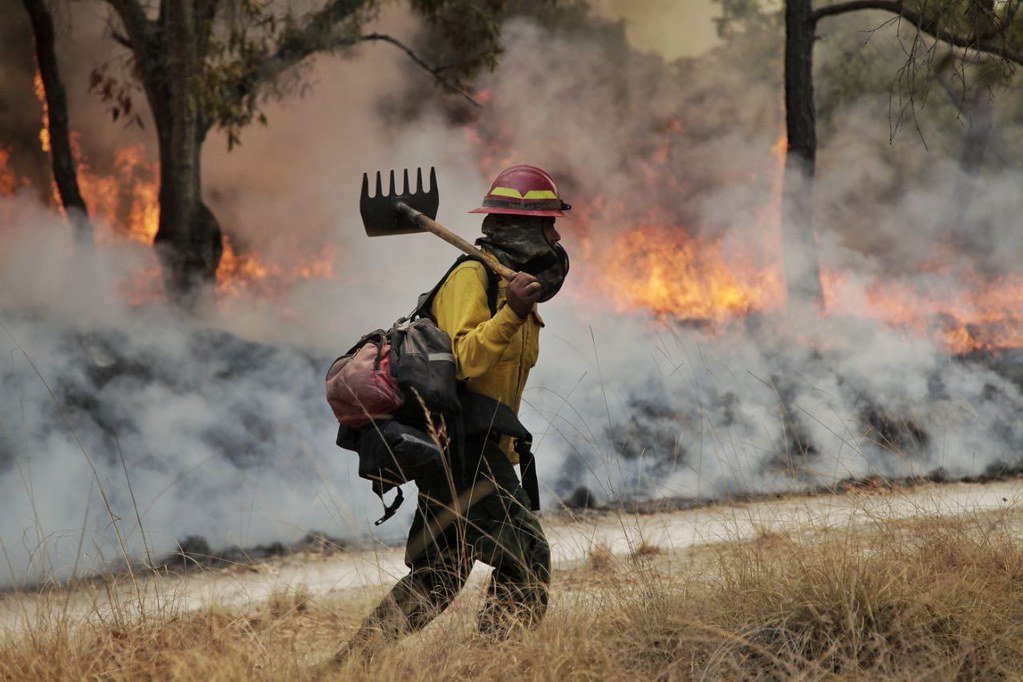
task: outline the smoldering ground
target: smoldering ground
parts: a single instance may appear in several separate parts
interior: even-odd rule
[[[772,152],[780,129],[780,34],[775,26],[749,27],[743,48],[730,44],[701,57],[673,62],[630,48],[620,27],[600,21],[551,27],[525,16],[506,26],[507,51],[499,70],[478,83],[491,99],[466,130],[452,110],[421,96],[422,76],[389,53],[362,54],[374,67],[319,58],[307,75],[314,87],[304,98],[269,106],[270,127],[248,131],[241,148],[229,154],[208,145],[205,176],[210,203],[238,243],[280,263],[328,245],[338,247],[334,279],[307,281],[271,295],[243,293],[189,320],[155,302],[136,309],[123,305],[123,282],[147,264],[145,250],[125,244],[103,245],[90,257],[72,253],[59,218],[25,195],[5,202],[0,297],[4,321],[2,394],[3,542],[14,581],[92,571],[119,561],[115,519],[131,555],[163,554],[188,535],[203,535],[213,547],[295,539],[311,529],[364,540],[380,504],[356,476],[354,457],[333,447],[333,420],[321,396],[322,374],[330,360],[363,333],[408,312],[417,293],[432,285],[456,254],[428,235],[368,241],[354,212],[362,170],[432,164],[440,168],[442,220],[469,237],[476,228],[461,213],[479,202],[492,171],[503,162],[528,161],[551,168],[582,217],[562,222],[574,269],[565,292],[542,309],[547,324],[540,362],[525,392],[524,420],[534,432],[547,503],[584,485],[601,497],[720,496],[740,492],[794,490],[867,474],[961,476],[1015,464],[1022,435],[1015,418],[1023,401],[1011,361],[954,358],[935,329],[890,327],[872,307],[871,288],[895,279],[955,296],[972,284],[955,273],[1012,269],[1011,254],[993,243],[1020,209],[1018,176],[1002,168],[978,182],[975,202],[993,236],[955,254],[950,267],[938,272],[926,268],[948,223],[950,188],[962,181],[953,139],[927,147],[903,136],[889,149],[883,91],[859,98],[837,113],[823,142],[817,190],[821,260],[844,275],[825,317],[771,309],[710,321],[683,315],[653,315],[622,297],[606,276],[606,257],[634,227],[637,214],[697,237],[734,268],[769,266],[778,163]],[[403,522],[391,521],[382,538],[398,539]],[[706,285],[698,270],[687,286]]]

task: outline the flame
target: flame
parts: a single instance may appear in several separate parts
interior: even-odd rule
[[[660,319],[700,321],[713,328],[750,313],[783,309],[786,297],[782,273],[781,208],[787,143],[783,126],[772,149],[774,162],[764,165],[770,175],[769,195],[755,215],[749,243],[736,244],[689,228],[672,207],[671,198],[686,190],[671,168],[675,146],[685,127],[678,117],[665,120],[661,138],[631,170],[635,184],[628,204],[620,197],[602,195],[601,187],[585,187],[585,177],[575,178],[582,200],[564,227],[574,254],[581,297],[621,312],[643,310]],[[1023,274],[991,278],[972,271],[956,272],[942,265],[952,254],[936,249],[933,269],[922,276],[899,278],[888,275],[866,283],[851,274],[832,269],[822,271],[826,315],[865,315],[907,332],[935,339],[957,354],[1023,346]],[[109,172],[99,172],[82,153],[77,134],[72,133],[72,150],[78,164],[80,188],[95,218],[97,245],[131,242],[151,247],[159,226],[159,171],[143,144],[127,145],[116,151]],[[247,293],[271,298],[305,280],[332,278],[336,254],[333,249],[272,260],[225,234],[223,256],[216,274],[216,292],[222,301]],[[519,162],[508,135],[499,129],[467,126],[464,132],[483,174],[490,177],[501,168]],[[151,264],[124,286],[128,301],[139,304],[160,296],[160,273],[154,256]],[[29,183],[10,170],[10,151],[0,147],[0,196],[8,196]],[[44,111],[39,143],[44,152],[51,150],[43,83],[37,72],[35,90]],[[477,94],[477,100],[493,106],[495,94],[487,89]],[[735,182],[762,181],[755,168],[749,178],[735,178]],[[59,207],[54,188],[53,204]]]
[[[672,223],[653,210],[644,217],[634,222],[606,244],[595,247],[586,238],[583,248],[598,265],[585,270],[583,288],[596,291],[601,300],[610,301],[618,312],[645,308],[659,318],[720,323],[751,312],[776,307],[781,296],[781,282],[777,274],[724,256],[721,242],[697,237],[683,226]]]
[[[307,257],[300,257],[295,264],[288,268],[276,263],[268,263],[256,252],[239,252],[231,238],[225,234],[224,239],[224,250],[216,276],[216,290],[219,296],[235,296],[247,290],[266,296],[285,290],[304,280],[317,279],[330,279],[334,277],[333,266],[336,259],[336,251],[330,246],[325,247],[317,254]]]
[[[42,107],[43,123],[39,132],[39,137],[41,150],[45,153],[50,153],[51,149],[50,132],[48,126],[48,105],[45,94],[45,90],[41,74],[37,69],[35,73],[33,85],[35,94]]]
[[[124,239],[146,245],[153,244],[159,225],[159,213],[158,192],[159,174],[157,165],[149,160],[148,153],[143,143],[123,147],[115,152],[111,173],[100,173],[94,170],[89,162],[83,158],[75,137],[73,147],[78,163],[78,177],[80,189],[92,215],[98,218],[96,240],[101,243],[115,243]]]
[[[580,267],[573,271],[579,299],[613,307],[617,312],[646,311],[659,320],[700,321],[709,331],[746,314],[784,309],[787,297],[782,272],[782,208],[787,142],[783,121],[764,171],[770,174],[768,195],[753,219],[756,225],[747,244],[728,243],[687,228],[671,210],[670,197],[684,190],[670,168],[674,142],[683,130],[683,123],[674,117],[666,122],[660,143],[631,169],[641,189],[626,200],[607,196],[607,187],[579,185],[574,189],[584,197],[561,228]],[[955,354],[1023,346],[1023,274],[990,279],[973,272],[955,273],[940,264],[953,261],[954,250],[937,247],[930,270],[900,279],[889,274],[863,283],[862,277],[832,269],[822,271],[826,316],[867,316],[895,329],[938,341]],[[522,160],[510,153],[509,134],[488,124],[467,128],[466,135],[482,174],[491,177],[502,168]],[[755,169],[750,181],[759,181]]]
[[[97,171],[82,151],[77,132],[71,132],[72,153],[76,161],[79,187],[93,218],[95,242],[100,246],[128,242],[152,247],[159,228],[159,169],[143,144],[127,144],[116,151],[109,172]],[[311,256],[300,256],[289,266],[268,262],[253,250],[239,251],[230,237],[225,234],[223,256],[216,274],[216,290],[219,297],[234,297],[248,290],[269,298],[303,280],[332,278],[336,253],[330,246]],[[126,300],[134,306],[162,297],[161,271],[154,255],[150,255],[150,262],[122,287]],[[51,151],[47,103],[41,74],[36,70],[33,88],[43,110],[39,137],[41,150],[48,155]],[[28,185],[26,180],[19,181],[9,167],[9,151],[0,147],[0,196],[10,196],[19,185]],[[62,210],[55,183],[53,183],[51,202],[56,209]]]
[[[8,197],[14,194],[18,186],[18,181],[16,176],[10,167],[10,151],[4,147],[0,147],[0,197]]]
[[[834,314],[865,314],[881,320],[891,327],[939,340],[954,354],[1023,347],[1023,275],[1012,275],[989,279],[975,272],[957,274],[939,271],[934,279],[918,277],[911,281],[887,278],[882,282],[872,282],[863,288],[861,301],[865,310],[857,311],[842,307],[842,300],[856,300],[855,296],[843,295],[850,284],[841,273],[830,273],[823,279],[828,311]]]

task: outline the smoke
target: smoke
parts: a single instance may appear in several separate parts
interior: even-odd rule
[[[545,352],[561,353],[557,365],[548,364],[527,390],[528,420],[547,447],[566,454],[562,461],[543,457],[543,479],[562,494],[584,485],[606,497],[720,497],[732,494],[797,490],[870,475],[959,477],[1017,467],[1022,434],[1015,416],[1023,405],[1018,385],[981,364],[958,361],[927,340],[906,337],[865,319],[764,319],[767,328],[711,334],[658,324],[642,315],[588,321],[593,343],[577,349],[565,343],[548,343]],[[575,319],[576,331],[547,330],[584,339],[585,321]],[[792,331],[774,330],[784,324]]]
[[[205,197],[236,244],[286,268],[317,250],[334,249],[334,278],[305,280],[283,291],[242,293],[190,320],[155,303],[134,309],[124,304],[124,289],[153,263],[148,249],[123,243],[74,254],[61,219],[26,195],[0,201],[0,351],[0,489],[6,502],[0,533],[15,582],[87,572],[118,562],[117,524],[130,555],[163,554],[188,535],[203,535],[214,547],[296,539],[312,528],[350,539],[367,539],[380,506],[356,473],[355,457],[333,446],[334,421],[320,393],[325,366],[360,336],[406,313],[457,254],[430,235],[366,239],[356,209],[362,171],[435,165],[440,175],[440,221],[471,239],[479,226],[464,212],[478,204],[494,171],[511,162],[531,162],[551,170],[577,215],[558,224],[574,265],[564,292],[540,310],[546,321],[540,358],[525,392],[523,418],[533,431],[548,503],[584,485],[602,498],[678,496],[717,497],[740,492],[794,490],[872,474],[964,476],[1015,463],[1023,435],[1014,418],[1023,403],[1010,352],[993,361],[950,357],[939,329],[887,325],[875,289],[889,282],[955,299],[969,293],[973,273],[1016,272],[1019,177],[1008,171],[963,175],[953,145],[889,144],[883,87],[838,109],[822,142],[816,194],[818,246],[825,269],[843,275],[829,284],[829,315],[783,313],[774,306],[729,320],[653,316],[625,298],[607,269],[640,228],[658,228],[659,239],[682,233],[726,266],[767,273],[778,267],[778,159],[774,152],[780,130],[780,32],[751,24],[739,40],[675,62],[629,46],[627,33],[597,18],[571,26],[544,25],[526,15],[506,24],[502,66],[477,83],[487,103],[466,129],[423,83],[426,76],[385,45],[367,46],[353,59],[318,58],[308,69],[306,94],[266,106],[270,126],[245,131],[241,147],[229,153],[219,137],[206,144],[204,162]],[[78,93],[76,127],[106,150],[149,133],[109,127],[101,108]],[[969,226],[950,225],[952,189],[973,181]],[[104,25],[79,19],[69,51],[84,58]],[[699,259],[678,278],[705,299],[712,289]],[[380,20],[397,35],[415,34],[419,27],[394,9]],[[935,269],[935,245],[968,244]],[[397,540],[404,531],[400,519],[383,526],[384,540]],[[826,43],[819,57],[825,65],[848,47]]]
[[[640,51],[653,51],[668,60],[699,56],[720,42],[715,32],[714,19],[720,14],[720,7],[711,0],[691,0],[682,4],[671,0],[650,0],[640,3],[623,0],[595,0],[591,5],[594,15],[624,22],[629,43]]]
[[[238,244],[285,268],[310,252],[329,246],[337,250],[334,279],[304,281],[274,297],[247,291],[191,320],[155,301],[134,309],[125,304],[125,295],[155,264],[150,249],[126,241],[101,244],[91,253],[75,252],[62,220],[28,193],[0,201],[0,353],[7,359],[0,374],[0,483],[6,504],[0,535],[11,569],[1,582],[23,582],[85,574],[121,563],[121,541],[132,558],[161,557],[190,535],[202,535],[213,548],[296,540],[312,529],[351,541],[366,541],[382,505],[356,473],[355,457],[333,445],[337,425],[323,397],[322,378],[329,363],[368,330],[385,325],[412,309],[418,292],[431,288],[453,258],[450,248],[427,235],[368,241],[356,211],[362,171],[399,165],[437,165],[443,180],[460,176],[472,180],[444,183],[441,219],[458,227],[458,211],[483,195],[486,181],[475,173],[462,133],[437,124],[404,131],[388,130],[374,104],[404,81],[399,52],[371,48],[358,61],[318,60],[308,75],[311,92],[301,99],[267,105],[271,128],[249,130],[240,148],[228,155],[222,140],[212,140],[205,149],[207,199]],[[384,527],[378,537],[393,541],[404,533],[399,519]],[[85,119],[98,126],[106,113],[86,107]],[[141,132],[121,131],[132,142]]]
[[[0,260],[0,344],[5,360],[0,379],[0,481],[5,507],[0,533],[10,572],[4,582],[66,577],[120,564],[123,549],[136,558],[161,558],[189,535],[203,535],[215,546],[250,546],[272,540],[293,540],[312,529],[347,527],[350,538],[375,510],[373,496],[356,483],[344,456],[331,450],[331,415],[324,408],[319,379],[330,358],[292,347],[254,343],[186,318],[157,304],[134,311],[120,305],[122,279],[146,264],[142,247],[110,246],[89,255],[74,253],[61,220],[24,198],[3,203],[20,208],[15,222],[5,222]]]
[[[992,370],[990,358],[954,359],[942,341],[943,309],[979,320],[990,310],[964,302],[999,280],[990,274],[1019,273],[1012,215],[1023,209],[1017,173],[1003,170],[967,173],[959,167],[956,139],[889,139],[889,89],[904,56],[888,51],[869,91],[832,114],[821,150],[815,194],[820,262],[836,278],[828,288],[828,315],[770,310],[723,328],[615,310],[614,287],[598,287],[600,260],[584,261],[573,274],[576,288],[544,310],[549,323],[542,362],[527,391],[527,421],[560,457],[541,457],[543,479],[561,495],[582,484],[607,497],[718,497],[733,493],[795,490],[868,475],[958,477],[1019,467],[1019,371],[1011,357]],[[727,258],[739,266],[770,250],[777,220],[765,219],[763,207],[777,204],[777,166],[771,151],[779,132],[779,34],[749,31],[746,42],[717,49],[706,57],[666,64],[575,35],[555,35],[527,21],[509,27],[509,52],[490,86],[501,115],[489,123],[494,138],[514,141],[515,159],[539,159],[571,178],[579,207],[594,201],[626,208],[589,214],[581,235],[568,220],[561,233],[586,239],[588,254],[599,254],[630,239],[652,204],[668,225],[723,244]],[[891,327],[893,303],[935,308],[925,327]],[[851,58],[840,39],[820,51],[825,65]],[[999,300],[999,315],[1017,321],[1023,313],[1018,296]],[[923,130],[948,119],[933,103],[919,114]],[[958,204],[964,183],[971,188],[969,208]],[[905,290],[918,295],[893,302],[883,297]],[[682,131],[662,147],[675,119]],[[891,31],[872,37],[897,45]],[[679,271],[679,281],[700,285]],[[544,115],[556,101],[557,116]],[[800,254],[785,244],[786,257]]]

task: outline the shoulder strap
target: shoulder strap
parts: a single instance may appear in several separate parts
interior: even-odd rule
[[[497,298],[499,290],[499,286],[500,276],[484,263],[484,267],[488,280],[487,297],[488,295],[488,306],[492,317],[497,313]]]
[[[396,495],[391,504],[387,504],[384,496],[386,489],[379,480],[374,480],[372,486],[374,493],[378,495],[384,507],[384,515],[380,518],[373,522],[375,526],[379,526],[394,516],[398,509],[404,501],[404,496],[400,487],[395,486]]]
[[[488,280],[487,292],[488,306],[492,317],[496,312],[499,280],[499,276],[488,267],[483,259],[476,256],[466,254],[459,257],[449,268],[444,275],[430,291],[420,295],[416,308],[409,316],[409,320],[419,317],[427,317],[432,319],[431,308],[438,293],[453,271],[462,264],[468,261],[474,261],[483,264]]]

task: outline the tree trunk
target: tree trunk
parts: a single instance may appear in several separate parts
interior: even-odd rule
[[[194,0],[177,0],[166,4],[166,77],[160,87],[147,88],[158,131],[160,158],[160,219],[155,243],[164,268],[165,287],[170,299],[188,308],[194,305],[202,284],[213,281],[222,253],[222,237],[218,222],[201,198],[200,152],[208,129],[199,110],[194,84],[200,61]]]
[[[186,307],[193,307],[202,285],[213,282],[222,253],[222,236],[217,219],[201,199],[199,158],[203,139],[191,135],[176,137],[160,128],[159,132],[160,144],[160,216],[155,245],[163,266],[165,287],[170,299]]]
[[[786,30],[784,83],[785,89],[787,148],[782,205],[782,220],[783,268],[790,306],[804,307],[808,306],[823,307],[823,298],[812,212],[816,152],[815,111],[813,88],[813,55],[815,24],[811,0],[786,0],[785,24]]]
[[[35,42],[37,63],[45,94],[50,151],[54,178],[63,207],[70,223],[77,245],[90,248],[93,241],[92,229],[86,204],[79,190],[76,168],[71,145],[66,92],[60,78],[54,44],[54,30],[52,18],[43,0],[22,0],[31,21]]]

